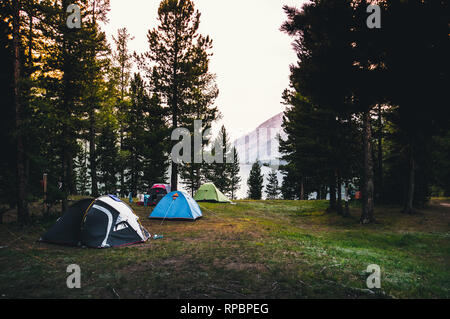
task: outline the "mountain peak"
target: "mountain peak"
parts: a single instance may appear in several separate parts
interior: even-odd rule
[[[269,119],[265,121],[256,128],[256,129],[263,128],[280,128],[282,123],[283,117],[284,112],[280,112]]]

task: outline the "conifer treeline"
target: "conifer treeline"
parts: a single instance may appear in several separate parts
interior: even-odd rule
[[[224,126],[216,138],[202,139],[202,156],[214,158],[216,150],[222,149],[223,163],[214,162],[170,164],[169,152],[176,141],[171,141],[170,134],[175,128],[184,127],[194,133],[194,119],[202,120],[201,135],[221,116],[215,103],[219,92],[209,65],[213,39],[199,33],[200,16],[192,0],[162,0],[158,9],[157,26],[148,32],[148,51],[140,55],[129,51],[128,45],[132,38],[126,28],[119,29],[110,44],[100,26],[108,22],[109,0],[44,0],[34,1],[2,0],[0,4],[0,93],[3,113],[0,119],[0,134],[3,145],[0,163],[0,215],[6,205],[17,206],[19,222],[28,223],[28,203],[42,196],[42,174],[48,173],[48,205],[62,200],[62,209],[66,210],[68,194],[100,194],[120,191],[121,195],[145,190],[154,183],[169,180],[173,189],[178,189],[178,176],[192,194],[204,181],[212,181],[224,193],[234,199],[241,182],[239,175],[239,156],[234,148],[230,148],[228,134]],[[402,203],[407,214],[426,202],[431,194],[448,196],[450,192],[449,143],[449,119],[444,112],[448,79],[448,5],[445,1],[409,0],[380,1],[382,22],[380,29],[367,27],[367,1],[314,0],[303,5],[302,10],[284,6],[288,19],[280,29],[295,38],[294,46],[299,62],[291,67],[290,87],[282,94],[286,107],[283,126],[288,138],[280,143],[280,151],[287,164],[282,167],[284,178],[280,188],[275,170],[269,176],[265,190],[269,199],[278,198],[280,190],[284,199],[306,199],[308,194],[316,191],[319,199],[330,195],[330,209],[342,212],[342,190],[360,189],[363,193],[361,222],[374,222],[373,203],[389,202]],[[263,183],[260,164],[256,162],[248,179],[250,198],[261,199]],[[73,2],[80,7],[82,28],[68,28],[66,8]]]
[[[403,203],[405,213],[414,213],[414,208],[425,203],[431,194],[448,196],[450,191],[448,163],[449,145],[449,121],[444,112],[446,101],[445,93],[448,82],[448,3],[444,1],[422,0],[408,0],[378,1],[381,19],[381,28],[369,28],[367,22],[369,1],[330,1],[316,0],[303,5],[301,9],[284,6],[288,19],[280,29],[295,38],[294,46],[299,62],[291,66],[291,86],[282,94],[287,107],[284,117],[283,127],[288,136],[287,140],[280,142],[280,150],[288,164],[282,168],[285,176],[282,187],[284,198],[301,198],[315,190],[321,199],[330,193],[330,209],[342,212],[342,189],[354,188],[362,191],[362,206],[361,223],[374,222],[373,208],[375,202]]]
[[[189,0],[162,0],[158,12],[158,26],[148,33],[149,51],[139,56],[129,50],[129,41],[133,39],[126,28],[119,29],[110,44],[100,26],[108,22],[109,0],[54,0],[28,1],[8,0],[0,2],[0,34],[2,69],[0,80],[3,114],[0,125],[3,148],[0,163],[0,203],[18,207],[19,222],[24,223],[28,221],[27,203],[42,197],[42,175],[48,173],[48,205],[63,201],[62,209],[66,210],[68,194],[94,195],[118,192],[123,195],[145,191],[154,183],[165,182],[169,173],[170,132],[177,127],[191,128],[194,119],[201,119],[205,130],[218,118],[218,112],[213,103],[218,94],[215,77],[208,69],[212,39],[198,33],[200,14]],[[68,28],[66,7],[73,3],[79,6],[81,14],[81,28]],[[187,172],[189,167],[174,166],[171,171],[172,188],[177,189],[178,171]],[[221,190],[235,192],[239,181],[231,179]],[[183,182],[190,185],[193,178],[183,174]],[[195,191],[199,184],[190,187]]]

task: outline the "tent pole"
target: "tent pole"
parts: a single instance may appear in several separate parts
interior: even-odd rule
[[[162,225],[166,217],[168,212],[170,209],[172,205],[175,200],[173,199],[171,203],[166,211],[165,215],[160,225]]]

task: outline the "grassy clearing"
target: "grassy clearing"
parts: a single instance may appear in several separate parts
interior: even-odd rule
[[[434,199],[430,207],[413,216],[404,216],[397,207],[380,207],[376,209],[377,224],[366,226],[359,225],[359,210],[352,206],[350,218],[324,213],[327,203],[323,201],[237,201],[236,205],[201,203],[204,217],[196,222],[165,221],[161,226],[161,221],[147,219],[151,209],[132,205],[149,233],[163,234],[164,238],[150,241],[140,245],[103,250],[55,246],[35,242],[54,222],[57,216],[44,218],[38,215],[37,206],[34,225],[23,229],[13,222],[0,225],[0,298],[238,298],[450,298],[450,199]],[[68,289],[66,285],[66,267],[73,263],[80,265],[82,273],[82,289]],[[380,290],[368,290],[365,283],[368,275],[365,270],[369,264],[379,264],[382,272]]]

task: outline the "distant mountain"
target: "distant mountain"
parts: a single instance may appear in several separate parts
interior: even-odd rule
[[[262,167],[262,172],[264,175],[264,182],[266,182],[267,176],[273,166],[276,170],[280,164],[280,157],[281,155],[278,150],[279,145],[278,138],[279,134],[284,140],[287,136],[282,129],[283,112],[282,112],[275,115],[258,126],[251,132],[242,136],[234,141],[233,144],[236,148],[240,159],[240,165],[241,187],[237,194],[238,198],[245,198],[247,195],[247,181],[252,164],[257,160],[266,165]],[[281,185],[282,176],[279,172],[278,178]]]

